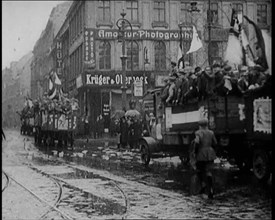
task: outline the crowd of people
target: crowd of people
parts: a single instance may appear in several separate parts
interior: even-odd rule
[[[243,66],[239,66],[238,68],[234,69],[227,64],[215,63],[211,66],[208,66],[203,69],[199,66],[194,69],[188,65],[183,69],[178,69],[175,62],[171,62],[172,69],[168,77],[164,79],[165,85],[162,90],[161,99],[163,104],[170,105],[182,105],[187,102],[198,101],[203,100],[210,96],[215,95],[225,96],[226,95],[235,95],[240,96],[248,90],[254,89],[262,86],[269,78],[270,74],[259,65],[253,67]]]

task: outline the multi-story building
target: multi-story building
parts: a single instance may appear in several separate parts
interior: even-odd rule
[[[55,45],[53,45],[53,42],[56,37],[58,32],[63,24],[67,13],[70,6],[71,6],[72,2],[68,1],[69,2],[64,2],[56,6],[52,11],[44,31],[42,32],[40,37],[37,41],[33,49],[33,55],[34,57],[31,66],[31,96],[34,100],[42,97],[44,93],[48,91],[49,83],[49,76],[56,68],[55,49]]]
[[[131,23],[132,31],[128,25],[125,35],[127,60],[126,67],[127,101],[131,98],[139,99],[141,97],[133,97],[133,79],[139,79],[144,82],[146,90],[162,85],[163,76],[168,74],[171,61],[177,61],[179,42],[181,38],[183,45],[183,53],[189,49],[192,38],[192,26],[195,26],[204,46],[196,52],[184,56],[191,66],[199,66],[203,67],[216,60],[221,60],[226,49],[232,9],[240,10],[252,20],[256,21],[261,28],[271,29],[271,0],[257,1],[253,0],[243,1],[239,0],[229,1],[225,0],[197,1],[197,10],[192,10],[190,3],[195,1],[175,0],[137,0],[105,1],[74,1],[69,10],[67,16],[69,24],[68,32],[69,38],[69,65],[67,79],[67,91],[77,95],[80,102],[82,116],[88,114],[92,128],[97,116],[103,113],[107,128],[110,116],[115,110],[122,109],[121,91],[122,81],[122,63],[120,58],[122,54],[122,44],[118,40],[120,33],[118,29],[117,22],[121,17],[122,10],[126,13],[125,18]],[[252,27],[246,27],[248,31],[252,33]],[[145,62],[145,58],[149,58],[149,64]],[[254,38],[251,33],[249,39]],[[210,31],[210,42],[208,36]],[[208,53],[211,56],[209,60]]]

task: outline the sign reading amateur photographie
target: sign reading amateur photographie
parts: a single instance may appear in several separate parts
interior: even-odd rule
[[[131,39],[133,33],[133,39],[136,40],[179,40],[180,38],[180,31],[178,30],[145,30],[141,29],[139,30],[133,30],[133,32],[129,31],[131,30],[126,30],[125,33],[125,39]],[[103,39],[109,40],[113,40],[118,38],[118,30],[114,29],[87,29],[87,33],[93,31],[94,35],[94,39],[102,40]],[[182,39],[185,40],[192,40],[192,26],[189,27],[185,26],[187,27],[182,27]]]

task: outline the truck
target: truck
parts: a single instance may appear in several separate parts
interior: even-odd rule
[[[216,148],[217,156],[229,159],[234,159],[236,163],[241,170],[248,170],[252,168],[256,177],[261,180],[267,179],[271,172],[271,155],[272,150],[271,145],[272,138],[271,137],[271,86],[267,83],[260,88],[249,91],[244,95],[225,95],[221,96],[217,95],[210,96],[203,100],[199,100],[188,102],[183,105],[161,105],[160,94],[161,96],[161,89],[152,90],[147,96],[151,96],[151,103],[153,103],[153,111],[156,116],[157,121],[155,127],[151,130],[150,135],[142,137],[139,142],[142,163],[148,167],[151,158],[170,156],[179,156],[182,162],[188,162],[190,145],[195,136],[193,135],[198,128],[198,121],[204,118],[208,118],[209,124],[209,128],[214,131],[219,145]],[[259,114],[262,114],[265,119],[265,126],[261,125],[256,121]]]

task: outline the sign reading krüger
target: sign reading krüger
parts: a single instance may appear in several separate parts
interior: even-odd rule
[[[179,30],[133,30],[133,33],[129,30],[125,30],[125,39],[131,39],[133,34],[133,38],[133,39],[138,40],[179,40],[180,38],[180,34]],[[95,39],[117,39],[118,37],[118,30],[106,29],[90,29],[93,30],[95,35]],[[182,39],[185,40],[191,40],[192,38],[192,27],[183,27],[182,30]]]
[[[122,74],[117,74],[110,76],[111,75],[95,74],[86,74],[86,84],[89,85],[99,85],[97,86],[106,85],[122,85]],[[148,78],[146,75],[144,79],[144,76],[126,76],[126,84],[131,84],[136,82],[137,81],[145,82],[145,84],[148,84]]]

